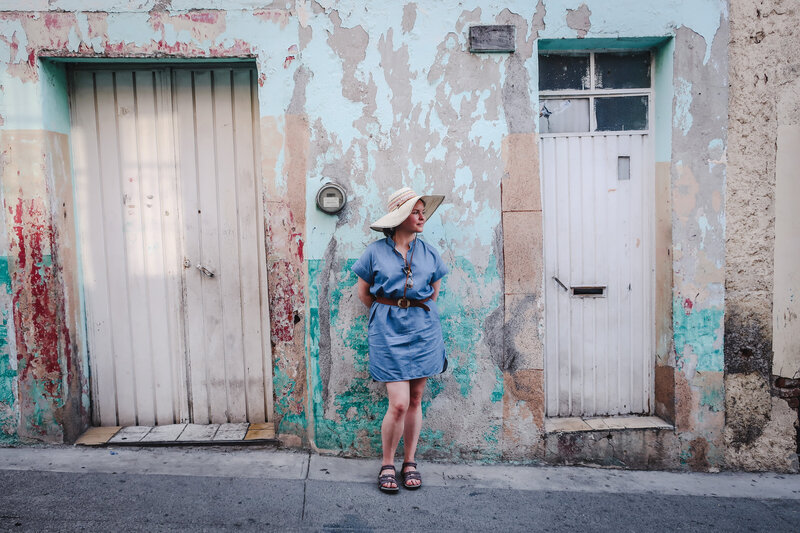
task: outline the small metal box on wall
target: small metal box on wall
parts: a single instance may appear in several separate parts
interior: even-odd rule
[[[333,214],[337,213],[343,209],[347,201],[347,197],[346,192],[343,187],[333,182],[329,182],[322,186],[319,190],[316,196],[316,204],[319,209],[328,214]]]
[[[513,53],[515,50],[515,26],[511,25],[480,25],[469,27],[469,49],[471,53],[500,52],[509,52]]]

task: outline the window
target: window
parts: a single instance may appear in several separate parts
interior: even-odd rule
[[[652,58],[650,52],[571,52],[567,53],[543,53],[539,55],[539,124],[540,134],[625,131],[640,131],[649,129],[649,114],[652,96]]]

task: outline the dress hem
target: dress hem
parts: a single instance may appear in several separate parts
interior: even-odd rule
[[[370,373],[371,378],[374,382],[387,383],[409,381],[417,379],[428,378],[442,374],[447,370],[448,366],[448,360],[445,356],[445,360],[441,371],[435,373],[414,377],[399,379],[381,380],[377,379]]]

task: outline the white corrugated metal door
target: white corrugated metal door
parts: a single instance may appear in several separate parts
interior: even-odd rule
[[[543,206],[545,235],[546,409],[548,416],[583,416],[631,413],[649,413],[651,404],[653,353],[653,308],[652,209],[654,192],[650,141],[647,134],[588,135],[543,136],[540,143],[543,178]]]
[[[652,139],[654,119],[653,56],[648,50],[560,51],[539,50],[539,120],[545,267],[545,391],[547,416],[581,416],[650,413],[653,395],[652,369],[655,363],[654,314],[654,171]]]
[[[252,68],[138,68],[134,69],[75,69],[72,87],[73,148],[84,289],[91,371],[93,420],[100,425],[145,425],[177,423],[263,422],[271,418],[272,388],[266,288],[263,205],[256,163],[257,103]]]

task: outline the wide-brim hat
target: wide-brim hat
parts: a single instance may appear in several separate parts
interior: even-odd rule
[[[440,205],[444,199],[444,195],[419,195],[407,186],[394,192],[389,198],[387,205],[388,213],[377,220],[370,225],[371,230],[380,231],[394,228],[401,224],[411,213],[418,200],[422,200],[425,206],[424,213],[426,219],[430,217]]]

